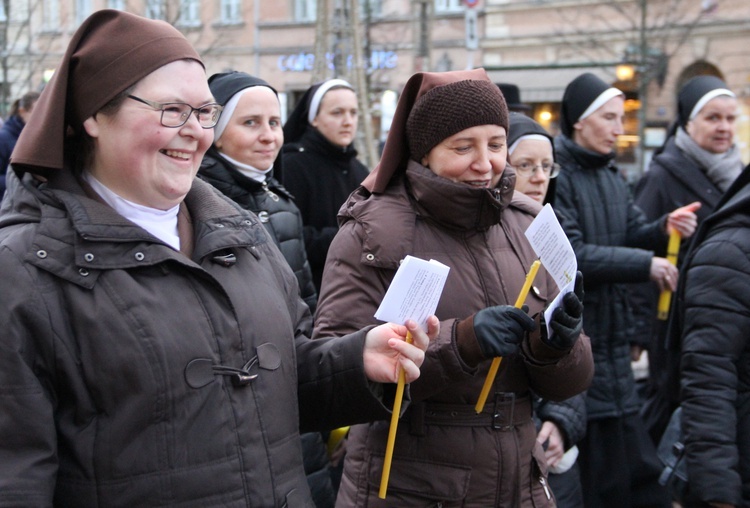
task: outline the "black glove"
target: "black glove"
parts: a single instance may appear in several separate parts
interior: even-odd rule
[[[574,288],[574,292],[564,295],[561,306],[554,311],[551,318],[550,327],[552,331],[551,337],[547,337],[546,326],[542,322],[542,338],[549,345],[557,349],[566,351],[573,347],[582,331],[583,295],[584,297],[583,284],[583,278],[582,273],[578,270],[576,277]]]
[[[507,305],[502,305],[485,308],[479,311],[474,315],[473,324],[474,332],[483,355],[487,358],[512,355],[517,353],[519,345],[526,333],[534,330],[536,325],[533,319],[526,314],[528,308],[522,309]]]

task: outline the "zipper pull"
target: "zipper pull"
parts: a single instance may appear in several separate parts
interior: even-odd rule
[[[547,499],[550,500],[551,498],[551,494],[549,489],[548,488],[546,479],[542,476],[541,477],[540,475],[539,480],[544,489]]]
[[[278,202],[280,198],[279,197],[278,195],[268,188],[267,182],[262,182],[262,186],[264,190],[267,194],[274,202]]]

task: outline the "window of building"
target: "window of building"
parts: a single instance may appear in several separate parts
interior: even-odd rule
[[[382,16],[382,0],[360,0],[359,4],[360,8],[360,19],[365,19],[367,12],[368,7],[371,18],[372,17]]]
[[[294,19],[297,21],[316,21],[317,2],[316,0],[294,0]]]
[[[200,0],[181,0],[179,5],[179,24],[185,26],[199,26],[201,22],[200,15]]]
[[[76,22],[79,24],[83,22],[92,12],[91,0],[76,0],[75,6],[75,10]]]
[[[42,7],[42,26],[44,31],[58,31],[60,28],[59,0],[43,0]]]
[[[220,22],[226,24],[236,24],[242,22],[242,5],[241,0],[221,0],[220,7]]]
[[[463,10],[462,0],[436,0],[434,5],[436,13],[441,13],[458,12]]]
[[[153,19],[161,20],[165,20],[165,10],[163,0],[146,0],[146,17]]]
[[[123,10],[125,9],[125,0],[108,0],[108,8],[112,9]]]
[[[0,22],[6,22],[7,20],[7,16],[6,14],[4,2],[0,2]]]

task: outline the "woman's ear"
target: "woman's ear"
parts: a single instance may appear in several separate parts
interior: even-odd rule
[[[427,156],[424,156],[421,160],[420,162],[422,166],[426,167],[424,168],[429,168]]]
[[[84,121],[83,124],[84,129],[88,135],[92,138],[97,138],[99,133],[99,128],[98,121],[95,116],[91,116]]]

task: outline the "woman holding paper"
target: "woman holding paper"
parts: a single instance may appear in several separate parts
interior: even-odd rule
[[[736,127],[739,112],[737,97],[719,77],[703,75],[692,78],[681,87],[677,97],[677,117],[663,146],[655,153],[647,171],[636,186],[634,202],[643,212],[648,220],[655,220],[677,208],[693,202],[701,202],[701,207],[694,212],[699,224],[711,214],[729,186],[739,174],[743,166],[738,145],[735,141]],[[633,336],[641,339],[640,346],[648,349],[649,375],[646,402],[642,407],[641,414],[652,438],[658,442],[678,401],[678,385],[677,372],[679,344],[672,344],[670,350],[665,348],[667,320],[658,319],[657,304],[660,292],[655,282],[646,282],[632,288],[630,292],[634,310],[636,327]],[[678,266],[686,253],[690,240],[684,239],[681,243]],[[660,257],[668,253],[663,248],[655,251]]]
[[[580,394],[566,400],[557,402],[539,398],[535,399],[534,412],[538,420],[539,432],[536,439],[545,447],[545,455],[549,469],[549,482],[555,495],[558,508],[580,508],[583,504],[583,496],[577,459],[578,451],[576,444],[583,436],[586,430],[585,394]],[[508,141],[508,160],[516,172],[515,190],[542,204],[554,202],[554,179],[559,173],[560,167],[555,161],[552,136],[538,123],[528,116],[518,113],[511,113]]]
[[[183,35],[170,24],[106,8],[93,13],[79,26],[15,148],[11,170],[20,179],[0,210],[0,266],[5,282],[0,294],[0,387],[0,506],[142,507],[147,506],[254,507],[314,507],[304,472],[299,431],[388,416],[393,385],[402,370],[409,381],[417,378],[429,337],[412,325],[413,345],[406,343],[407,328],[394,324],[369,327],[350,336],[323,341],[311,341],[311,312],[298,295],[296,278],[258,218],[195,177],[222,109],[211,94],[201,58]],[[431,335],[437,335],[437,321],[432,317]]]
[[[504,98],[482,69],[468,71],[416,74],[408,81],[399,102],[380,163],[340,212],[342,226],[329,251],[316,318],[315,337],[342,335],[359,326],[376,323],[374,316],[401,262],[407,255],[439,261],[451,268],[436,313],[441,322],[441,333],[428,349],[420,382],[411,383],[412,404],[399,424],[386,499],[377,497],[389,425],[385,421],[354,427],[350,433],[346,463],[337,503],[340,507],[406,507],[432,505],[471,507],[506,506],[555,506],[546,478],[547,467],[532,418],[531,391],[552,400],[563,400],[583,391],[590,381],[593,369],[588,338],[581,333],[580,279],[577,293],[569,293],[549,324],[556,330],[550,337],[540,331],[539,314],[558,293],[554,280],[542,269],[525,301],[529,312],[513,307],[536,255],[523,234],[541,207],[525,197],[514,198],[515,173],[506,167],[508,114]],[[483,411],[478,415],[474,409],[493,357],[504,356]]]

